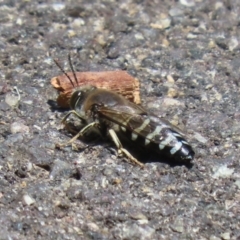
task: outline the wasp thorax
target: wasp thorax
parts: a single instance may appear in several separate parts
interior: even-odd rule
[[[121,106],[127,103],[128,101],[123,97],[114,92],[109,91],[104,89],[94,89],[86,98],[86,100],[84,104],[84,109],[86,110],[90,110],[93,104],[94,105],[99,105],[112,108],[112,107],[117,106]]]

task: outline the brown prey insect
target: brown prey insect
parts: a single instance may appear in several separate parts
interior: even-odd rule
[[[144,165],[133,157],[122,145],[120,140],[123,136],[139,146],[149,149],[151,149],[160,154],[166,155],[178,161],[188,163],[192,161],[194,157],[194,151],[181,132],[168,122],[165,120],[151,114],[141,106],[129,101],[122,96],[114,92],[88,85],[79,87],[74,91],[70,99],[70,106],[72,110],[64,117],[63,122],[65,122],[69,115],[74,114],[84,125],[84,126],[77,135],[67,143],[71,143],[79,137],[96,128],[102,135],[111,139],[117,147],[119,153],[123,154],[130,160],[142,167]],[[70,57],[69,60],[71,64]]]

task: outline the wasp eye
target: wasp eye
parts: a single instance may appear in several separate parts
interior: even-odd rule
[[[81,100],[82,96],[82,91],[76,90],[78,91],[75,91],[72,95],[70,99],[69,106],[70,104],[71,109],[74,109],[80,100]]]

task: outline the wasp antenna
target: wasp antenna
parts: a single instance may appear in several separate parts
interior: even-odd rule
[[[74,77],[74,79],[77,85],[78,85],[78,80],[77,79],[75,70],[74,70],[72,62],[70,52],[68,55],[68,59],[70,67]]]
[[[64,74],[69,80],[71,83],[73,87],[75,87],[73,82],[69,75],[67,73],[62,67],[56,59],[53,59],[53,60],[58,67]],[[74,78],[76,78],[75,73],[74,74]]]

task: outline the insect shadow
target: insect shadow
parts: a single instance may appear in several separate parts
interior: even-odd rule
[[[50,107],[50,110],[53,112],[57,111],[60,112],[66,112],[69,110],[59,107],[56,101],[52,100],[49,99],[47,102],[47,103]]]
[[[190,169],[195,165],[191,162],[187,162],[181,161],[183,162],[174,159],[163,153],[156,152],[150,149],[142,148],[137,147],[131,142],[126,141],[125,143],[123,140],[124,147],[130,152],[131,152],[134,157],[144,164],[149,163],[153,163],[158,162],[166,164],[167,164],[171,167],[182,166],[188,167],[186,168]]]

